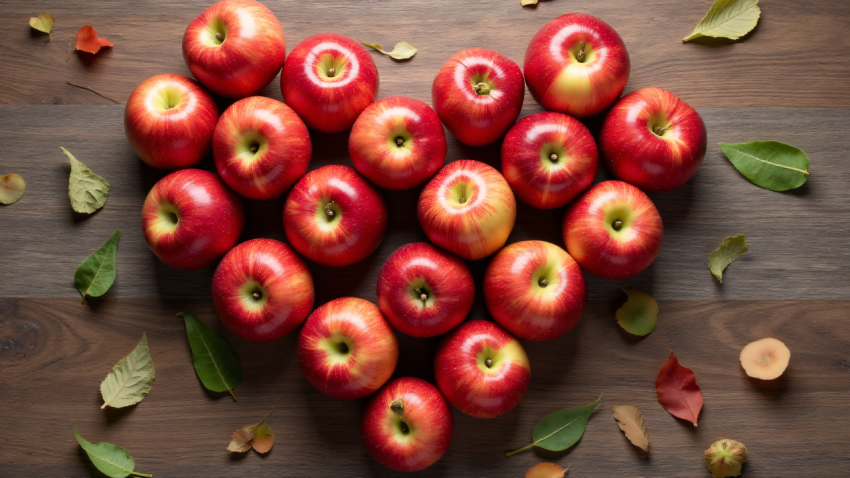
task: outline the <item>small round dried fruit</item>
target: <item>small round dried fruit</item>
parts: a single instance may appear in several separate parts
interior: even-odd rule
[[[7,205],[15,203],[24,195],[25,189],[25,183],[22,177],[17,174],[12,173],[4,176],[0,176],[0,203]]]
[[[705,459],[714,478],[718,478],[737,477],[741,475],[742,466],[748,458],[748,453],[746,448],[742,443],[729,439],[721,439],[712,444],[704,453]]]
[[[772,380],[782,375],[788,365],[790,357],[790,351],[784,343],[774,338],[765,338],[760,340],[753,342],[744,347],[740,355],[740,361],[746,373],[751,377],[764,380]]]

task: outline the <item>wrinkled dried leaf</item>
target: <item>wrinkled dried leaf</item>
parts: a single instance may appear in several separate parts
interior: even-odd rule
[[[150,355],[146,336],[144,333],[141,340],[131,353],[120,360],[103,381],[100,388],[104,403],[100,409],[110,406],[116,408],[120,408],[140,403],[149,392],[153,383],[155,375],[154,364]]]
[[[650,445],[643,416],[637,407],[629,405],[613,406],[613,416],[618,423],[619,428],[624,432],[627,439],[634,445],[648,452]]]
[[[722,284],[722,274],[726,267],[735,261],[748,251],[749,246],[743,233],[738,235],[725,238],[717,249],[710,254],[708,263],[710,271],[717,279]]]
[[[616,312],[616,318],[620,326],[629,333],[640,336],[644,336],[652,332],[656,326],[659,310],[656,300],[648,293],[636,290],[626,289],[622,290],[629,296],[627,300]]]
[[[104,38],[99,38],[95,29],[90,26],[85,26],[77,30],[75,42],[75,49],[93,54],[95,54],[103,47],[112,47],[113,45],[110,41]]]
[[[54,23],[54,16],[50,14],[39,14],[38,17],[31,17],[29,21],[29,25],[33,28],[44,33],[50,34]]]
[[[563,478],[565,474],[569,469],[570,465],[565,468],[553,463],[541,463],[529,469],[525,475],[525,478]]]
[[[656,386],[659,403],[671,414],[679,418],[687,420],[697,426],[697,420],[703,403],[703,399],[701,391],[695,380],[695,376],[691,370],[680,365],[672,350],[669,357],[661,368],[656,379]]]
[[[247,452],[252,448],[259,453],[263,454],[268,452],[272,448],[274,441],[274,433],[272,429],[266,422],[275,410],[273,409],[260,423],[252,425],[248,425],[237,430],[232,434],[232,439],[227,448],[229,452]]]
[[[105,475],[111,478],[123,478],[130,475],[142,477],[151,478],[153,475],[134,472],[135,462],[126,449],[109,443],[91,443],[86,440],[80,435],[75,427],[75,435],[79,443],[97,469]]]
[[[686,42],[704,36],[726,38],[736,40],[750,32],[757,25],[760,15],[760,10],[758,6],[758,0],[716,0],[705,16],[699,23],[691,35],[682,40]]]
[[[4,176],[0,176],[0,203],[6,205],[10,205],[18,201],[25,194],[25,181],[19,174],[11,173]]]
[[[383,50],[381,45],[364,42],[362,42],[364,45],[375,49],[381,53],[387,55],[396,60],[406,60],[412,58],[418,51],[415,47],[404,41],[399,41],[394,47],[392,51],[388,52]]]
[[[71,170],[69,182],[69,196],[73,210],[79,213],[90,214],[96,211],[104,206],[108,198],[109,188],[109,183],[103,178],[94,173],[74,157],[69,151],[62,147],[59,148],[70,158]]]
[[[117,229],[100,248],[85,259],[76,269],[74,279],[75,286],[82,295],[81,303],[85,303],[86,296],[99,297],[106,293],[113,283],[116,275],[115,257],[120,236],[120,229]]]
[[[520,0],[521,7],[522,6],[536,5],[538,2],[538,0]]]

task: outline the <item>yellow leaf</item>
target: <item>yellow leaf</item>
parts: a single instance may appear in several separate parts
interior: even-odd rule
[[[525,478],[563,478],[565,474],[569,469],[570,465],[565,468],[553,463],[541,463],[529,469],[525,475]]]
[[[361,43],[397,60],[406,60],[412,58],[418,51],[415,47],[404,41],[400,41],[394,46],[393,50],[388,52],[383,50],[381,45],[372,43],[362,42]]]
[[[520,2],[521,6],[536,5],[538,2],[538,0],[520,0]]]
[[[760,15],[760,9],[758,5],[758,0],[716,0],[705,16],[696,27],[691,35],[682,40],[686,42],[703,36],[728,38],[732,40],[736,40],[750,32],[757,25]]]
[[[627,439],[634,445],[648,452],[650,445],[643,416],[639,409],[634,406],[627,405],[613,406],[613,416],[617,421],[620,429],[624,432]]]
[[[54,23],[54,16],[50,14],[39,14],[38,17],[31,17],[29,21],[30,26],[35,29],[44,33],[50,34]]]

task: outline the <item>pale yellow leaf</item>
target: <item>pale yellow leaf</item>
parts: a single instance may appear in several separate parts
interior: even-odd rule
[[[708,12],[696,27],[691,35],[682,40],[686,42],[704,36],[726,38],[736,40],[750,32],[757,25],[760,15],[760,9],[758,5],[758,0],[716,0]]]
[[[538,2],[538,0],[520,0],[520,2],[521,6],[536,5]]]
[[[617,421],[620,429],[624,432],[627,439],[634,445],[648,452],[650,445],[643,416],[637,407],[629,405],[613,406],[613,416]]]
[[[31,17],[29,21],[30,26],[35,29],[44,33],[50,34],[54,23],[54,16],[50,14],[39,14],[38,17]]]
[[[382,45],[364,42],[361,43],[376,50],[383,54],[387,55],[396,60],[406,60],[412,58],[418,51],[415,47],[404,41],[399,41],[394,47],[392,51],[387,52],[382,49]]]

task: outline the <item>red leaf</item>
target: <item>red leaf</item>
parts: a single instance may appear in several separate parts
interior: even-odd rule
[[[77,31],[75,45],[76,50],[84,51],[95,55],[102,47],[111,47],[114,45],[105,38],[98,38],[96,30],[90,26],[84,26]]]
[[[703,404],[703,399],[701,391],[695,380],[695,376],[691,370],[681,366],[671,349],[670,357],[660,369],[656,381],[656,386],[659,403],[671,414],[679,418],[690,421],[697,427],[697,419]]]

